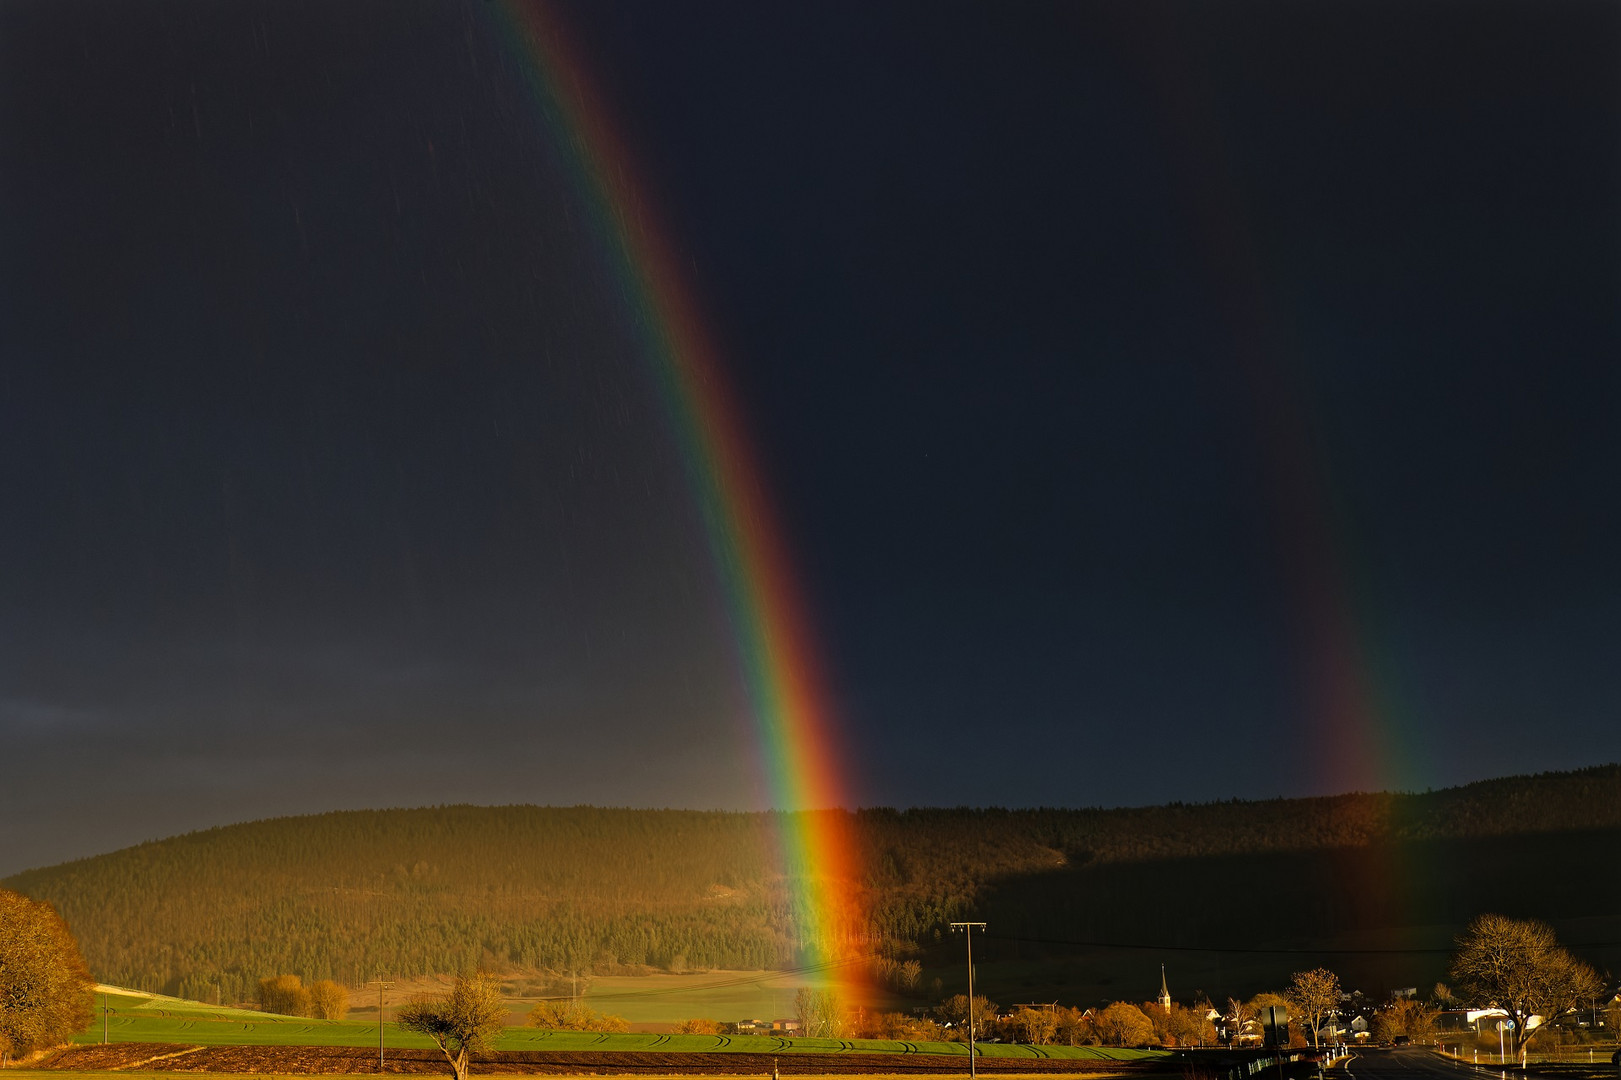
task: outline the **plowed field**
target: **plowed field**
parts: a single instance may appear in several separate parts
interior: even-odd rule
[[[769,1054],[632,1051],[504,1051],[475,1058],[474,1074],[571,1075],[771,1075],[774,1070],[782,1075],[875,1074],[960,1074],[966,1072],[964,1056],[927,1054],[797,1053],[774,1056]],[[341,1074],[378,1072],[377,1051],[349,1047],[255,1046],[196,1046],[144,1043],[69,1046],[36,1067],[61,1071],[123,1070],[249,1074]],[[1150,1073],[1151,1065],[1117,1061],[999,1057],[979,1059],[979,1074],[1089,1074],[1093,1076]],[[447,1074],[449,1066],[436,1051],[401,1049],[387,1052],[383,1072],[406,1074]]]

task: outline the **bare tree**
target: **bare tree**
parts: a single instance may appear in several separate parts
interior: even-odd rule
[[[1434,1022],[1437,1012],[1416,999],[1404,998],[1395,1000],[1374,1014],[1372,1025],[1373,1036],[1379,1043],[1392,1043],[1398,1037],[1405,1037],[1414,1042],[1426,1041],[1432,1036]]]
[[[969,998],[963,994],[957,994],[940,1003],[934,1011],[941,1024],[948,1025],[948,1039],[966,1038],[969,1025]],[[999,1007],[984,996],[976,994],[972,1001],[972,1012],[973,1026],[977,1032],[989,1033],[999,1014]]]
[[[505,1026],[508,1011],[492,979],[482,974],[463,974],[457,976],[450,995],[440,998],[413,998],[399,1008],[396,1019],[401,1027],[426,1035],[433,1039],[450,1064],[455,1080],[467,1080],[470,1054],[488,1049]]]
[[[1318,968],[1307,971],[1294,973],[1286,995],[1293,1010],[1310,1024],[1313,1047],[1318,1045],[1320,1027],[1338,1008],[1341,998],[1341,988],[1337,975],[1323,968]]]
[[[1177,1047],[1201,1046],[1214,1041],[1214,1029],[1208,1017],[1211,1010],[1208,1001],[1190,1007],[1174,1003],[1171,1007],[1167,1021],[1167,1032]]]
[[[1007,1022],[1017,1034],[1019,1040],[1027,1044],[1038,1045],[1052,1043],[1057,1031],[1058,1019],[1055,1009],[1042,1006],[1033,1007],[1026,1005],[1021,1005],[1012,1012],[1008,1018]]]
[[[1244,1035],[1249,1034],[1256,1021],[1256,1014],[1246,1003],[1234,998],[1228,998],[1227,1011],[1224,1021],[1227,1027],[1227,1038],[1229,1045],[1235,1045]]]
[[[1494,1005],[1507,1011],[1513,1019],[1514,1050],[1523,1058],[1527,1045],[1546,1022],[1593,1000],[1601,984],[1594,970],[1559,945],[1552,929],[1544,923],[1490,914],[1479,916],[1460,939],[1450,972],[1462,995],[1478,1004]]]
[[[90,974],[70,930],[52,906],[0,888],[0,1057],[25,1054],[61,1043],[88,1025],[93,1016]]]
[[[843,1034],[842,1005],[836,992],[832,990],[816,990],[801,987],[795,994],[795,1012],[801,1026],[802,1034],[813,1037],[836,1038]]]

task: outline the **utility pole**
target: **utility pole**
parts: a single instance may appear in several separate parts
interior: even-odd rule
[[[104,1026],[102,1043],[105,1045],[109,1043],[108,1032],[108,1016],[109,1006],[108,995],[105,991],[103,994],[103,1012]]]
[[[384,1071],[384,988],[392,988],[394,984],[379,978],[374,980],[377,984],[379,995],[378,1013],[379,1017],[378,1025],[379,1047],[379,1072]]]
[[[977,1078],[975,1039],[973,977],[972,944],[972,932],[976,927],[983,933],[987,924],[983,922],[952,922],[949,927],[954,931],[960,929],[964,931],[967,945],[968,979],[968,1005],[967,1009],[969,1030],[969,1059],[971,1080]]]

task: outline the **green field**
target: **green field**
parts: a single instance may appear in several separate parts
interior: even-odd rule
[[[556,1032],[527,1028],[508,1028],[495,1044],[496,1050],[636,1050],[770,1053],[774,1054],[848,1052],[909,1054],[924,1053],[967,1055],[963,1043],[739,1036],[676,1035],[648,1033],[605,1034],[582,1032]],[[122,1016],[111,1021],[108,1034],[111,1042],[144,1042],[195,1045],[305,1045],[369,1047],[377,1045],[377,1027],[360,1023],[264,1017],[255,1022],[200,1016]],[[1160,1052],[1093,1047],[1037,1046],[980,1043],[982,1056],[1110,1060],[1133,1060],[1164,1055]],[[400,1030],[391,1023],[384,1025],[383,1040],[387,1047],[429,1049],[434,1045],[424,1037]],[[79,1043],[101,1042],[100,1024],[74,1038]]]
[[[351,1021],[326,1021],[281,1016],[250,1010],[215,1006],[174,998],[127,992],[96,995],[96,1015],[90,1027],[73,1038],[76,1043],[101,1043],[104,1031],[109,1042],[152,1042],[197,1045],[291,1045],[376,1046],[378,1037],[377,1024]],[[433,1044],[424,1037],[398,1030],[392,1023],[384,1027],[385,1044],[398,1047],[431,1048]],[[104,1002],[109,1008],[104,1027],[102,1011]]]
[[[96,1022],[73,1039],[79,1043],[99,1043],[103,1037],[101,1006],[104,996],[111,1009],[106,1030],[110,1042],[144,1042],[195,1045],[299,1045],[376,1047],[379,1027],[374,1023],[296,1018],[131,992],[98,993]],[[525,1027],[508,1027],[496,1044],[496,1050],[636,1050],[769,1053],[774,1054],[848,1052],[909,1054],[924,1053],[967,1055],[964,1043],[742,1036],[677,1035],[650,1033],[605,1034],[581,1032],[557,1032]],[[1131,1061],[1166,1056],[1164,1052],[1093,1047],[1033,1046],[989,1043],[979,1045],[983,1056]],[[430,1040],[387,1023],[383,1027],[383,1042],[387,1047],[432,1049]],[[67,1074],[51,1074],[60,1080]]]

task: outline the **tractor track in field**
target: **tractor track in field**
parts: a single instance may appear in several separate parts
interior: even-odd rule
[[[474,1057],[474,1073],[490,1075],[671,1075],[942,1074],[963,1072],[963,1056],[919,1053],[914,1050],[880,1053],[854,1051],[773,1053],[748,1052],[612,1051],[500,1051]],[[74,1046],[59,1051],[35,1067],[66,1071],[128,1070],[183,1073],[374,1074],[380,1072],[376,1049],[314,1046],[196,1046],[148,1043],[118,1043]],[[1129,1074],[1155,1071],[1143,1064],[1095,1059],[996,1057],[977,1059],[979,1074]],[[390,1049],[381,1071],[393,1074],[441,1075],[449,1068],[438,1051],[419,1049]]]

